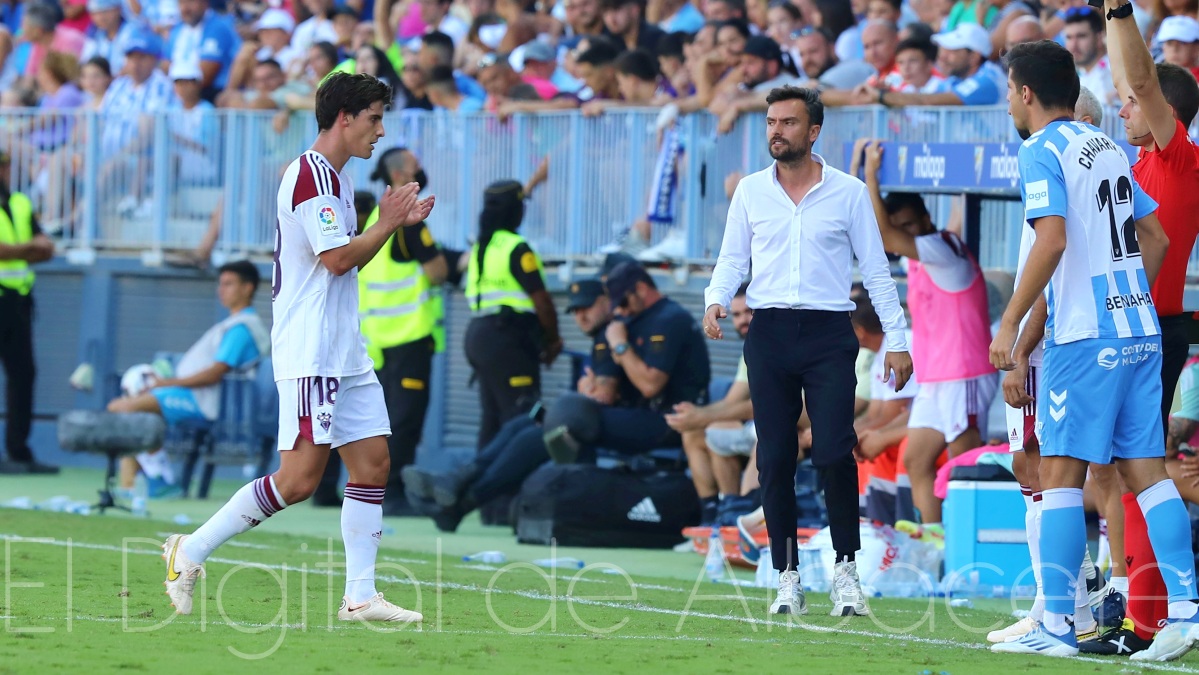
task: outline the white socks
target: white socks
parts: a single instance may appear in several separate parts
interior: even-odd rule
[[[360,605],[376,595],[375,578],[375,565],[382,532],[382,503],[386,487],[351,483],[346,484],[341,515],[342,534],[346,553],[346,583],[345,594],[353,605]]]
[[[287,506],[276,487],[272,476],[265,476],[243,486],[223,507],[198,529],[185,539],[181,547],[189,559],[195,563],[203,563],[216,548],[233,537],[258,525],[264,520]]]

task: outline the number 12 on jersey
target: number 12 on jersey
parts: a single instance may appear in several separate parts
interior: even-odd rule
[[[1122,223],[1118,224],[1115,209],[1116,205],[1131,205],[1133,198],[1133,191],[1131,181],[1127,176],[1121,176],[1116,180],[1115,193],[1113,194],[1110,180],[1103,180],[1096,194],[1097,206],[1100,212],[1107,212],[1110,226],[1112,253],[1112,261],[1118,261],[1141,255],[1133,217],[1131,213]]]

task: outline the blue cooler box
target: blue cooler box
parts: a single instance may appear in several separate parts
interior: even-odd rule
[[[954,582],[955,587],[978,585],[990,587],[1001,586],[1008,592],[1015,586],[1035,586],[1027,542],[1025,526],[1026,507],[1017,481],[984,481],[950,480],[943,510],[945,533],[945,580]]]

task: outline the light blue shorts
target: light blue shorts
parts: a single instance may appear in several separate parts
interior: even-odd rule
[[[150,391],[157,399],[164,418],[168,425],[191,421],[206,421],[205,417],[199,408],[193,392],[190,388],[182,387],[160,387]]]
[[[1160,408],[1162,396],[1161,374],[1162,360],[1160,335],[1144,338],[1088,339],[1046,348],[1037,400],[1037,432],[1043,456],[1062,456],[1106,464],[1114,460],[1164,457],[1164,440]]]

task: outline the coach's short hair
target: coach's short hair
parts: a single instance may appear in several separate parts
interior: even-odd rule
[[[339,113],[344,112],[347,117],[354,117],[371,107],[375,102],[382,102],[385,108],[392,103],[392,91],[389,85],[372,75],[335,72],[327,77],[317,90],[315,112],[319,132],[331,129],[336,121]]]
[[[1050,40],[1041,40],[1014,45],[1005,56],[1011,79],[1017,87],[1027,86],[1045,109],[1073,109],[1078,99],[1080,84],[1072,54],[1064,47]]]
[[[824,105],[817,90],[798,87],[790,85],[785,85],[771,90],[766,99],[768,106],[778,102],[793,100],[799,100],[804,103],[809,119],[809,124],[822,126],[824,117]]]

